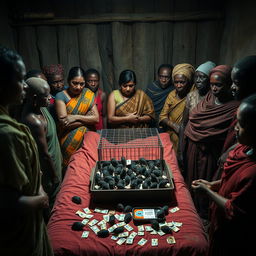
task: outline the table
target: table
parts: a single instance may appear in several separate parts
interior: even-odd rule
[[[159,134],[164,147],[164,158],[172,170],[175,184],[175,192],[176,201],[171,203],[169,207],[179,206],[180,210],[167,216],[167,221],[175,221],[184,223],[177,233],[173,232],[176,242],[176,244],[171,245],[166,242],[167,235],[162,236],[156,235],[151,235],[146,231],[144,238],[149,241],[143,246],[136,244],[142,237],[136,236],[133,244],[129,245],[125,244],[119,245],[109,237],[105,238],[99,238],[90,229],[85,227],[85,230],[90,230],[90,234],[88,238],[81,238],[82,231],[73,231],[70,226],[76,221],[81,221],[81,218],[75,214],[76,211],[88,207],[93,210],[96,207],[108,207],[105,205],[96,205],[92,202],[89,190],[90,184],[90,173],[97,160],[97,145],[99,138],[99,134],[92,132],[87,132],[84,137],[84,141],[82,147],[72,156],[64,179],[59,193],[56,199],[48,225],[48,232],[54,251],[55,255],[60,256],[69,255],[79,255],[83,256],[88,255],[98,256],[109,255],[153,255],[185,255],[193,256],[206,255],[208,244],[206,235],[200,219],[196,212],[194,205],[189,192],[180,173],[173,148],[167,133]],[[74,195],[78,195],[82,200],[82,204],[78,205],[72,202],[71,199]],[[151,243],[151,238],[158,238],[158,247],[152,247]],[[102,214],[100,213],[93,213],[95,219],[102,220]]]

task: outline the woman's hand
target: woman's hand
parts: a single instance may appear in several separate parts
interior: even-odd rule
[[[127,119],[127,122],[135,124],[139,122],[139,116],[135,114],[137,113],[135,112],[133,113],[131,113],[126,115]]]
[[[64,128],[66,128],[71,124],[77,121],[76,120],[76,119],[74,115],[67,115],[67,116],[60,119],[59,122],[60,120],[60,125]]]

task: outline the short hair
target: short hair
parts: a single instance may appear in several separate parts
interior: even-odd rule
[[[256,65],[256,55],[250,55],[252,56],[247,56],[239,60],[234,64],[234,68],[237,69],[237,76],[239,81],[238,85],[239,89],[238,95],[239,93],[239,99],[242,99],[246,97],[255,93],[256,93],[255,79]]]
[[[244,118],[246,118],[246,120],[250,120],[250,123],[248,125],[252,124],[256,124],[256,94],[254,94],[246,98],[241,102],[240,107],[242,104],[246,104],[246,106],[243,111]]]
[[[136,85],[136,75],[134,71],[130,70],[126,69],[128,70],[124,70],[120,73],[119,80],[119,86],[121,86],[123,84],[127,83],[131,81],[135,83]]]
[[[33,70],[29,70],[26,74],[25,76],[25,80],[26,80],[32,77],[37,77],[41,75],[42,74],[44,73],[40,70],[35,69],[31,69]]]
[[[96,74],[100,79],[100,74],[99,73],[96,69],[90,68],[91,69],[87,69],[85,72],[85,79],[88,79],[86,78],[92,74]]]
[[[14,76],[15,72],[17,72],[17,63],[18,61],[22,61],[23,63],[22,57],[16,52],[8,48],[0,46],[0,86],[3,86],[9,83],[10,78]]]
[[[74,77],[81,76],[85,79],[85,72],[83,68],[78,66],[74,67],[72,67],[69,71],[68,77],[67,80],[69,83]]]
[[[171,70],[172,72],[173,66],[170,64],[161,64],[158,68],[157,74],[159,75],[161,69],[163,68],[167,68]]]

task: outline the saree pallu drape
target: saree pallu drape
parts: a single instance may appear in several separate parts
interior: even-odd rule
[[[181,123],[183,115],[183,112],[185,108],[186,102],[186,97],[179,99],[176,96],[177,93],[175,89],[174,91],[170,92],[167,98],[164,106],[160,114],[159,118],[159,122],[160,122],[166,118],[174,123],[179,124]],[[172,129],[171,128],[166,131],[169,133],[171,141],[175,150],[176,153],[177,151],[177,150],[179,138],[178,134]]]
[[[136,90],[135,94],[132,97],[117,105],[115,109],[115,115],[118,116],[125,116],[128,114],[136,112],[137,116],[143,116],[147,115],[154,119],[155,117],[154,107],[152,102],[150,98],[141,90]],[[149,127],[149,123],[145,123],[133,124],[123,123],[125,124],[120,124],[114,127],[115,128],[145,128]]]
[[[81,146],[83,139],[84,134],[88,131],[86,126],[81,126],[67,133],[60,131],[60,144],[62,149],[63,159],[63,163],[64,167],[67,167],[70,158],[73,153]],[[69,115],[86,115],[86,114],[92,107],[94,103],[94,93],[85,87],[82,92],[78,97],[72,98],[70,100],[66,105],[67,113]]]

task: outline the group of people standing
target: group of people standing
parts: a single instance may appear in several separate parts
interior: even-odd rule
[[[155,127],[161,132],[168,132],[179,163],[181,171],[188,186],[200,217],[211,222],[209,255],[228,255],[231,250],[233,255],[250,252],[252,243],[248,245],[252,238],[245,232],[255,225],[255,208],[252,203],[256,197],[256,142],[254,134],[256,127],[256,88],[253,83],[256,69],[256,56],[248,56],[237,62],[233,68],[208,61],[195,68],[190,64],[184,63],[173,66],[169,64],[162,64],[157,70],[157,79],[147,86],[145,92],[136,88],[137,81],[135,71],[127,69],[121,72],[119,78],[119,88],[111,92],[108,97],[100,88],[100,73],[94,69],[83,70],[80,66],[69,69],[66,86],[61,64],[46,66],[41,70],[32,70],[26,73],[24,64],[21,57],[10,49],[0,47],[0,90],[5,97],[0,98],[0,132],[1,158],[0,188],[1,209],[4,214],[1,223],[1,249],[4,255],[13,255],[18,251],[19,255],[53,255],[48,239],[44,223],[48,218],[67,166],[73,153],[82,145],[84,135],[89,129],[94,131],[106,128],[132,128]],[[213,202],[209,216],[209,199]],[[22,107],[12,107],[18,104]],[[14,240],[15,235],[20,238]]]

